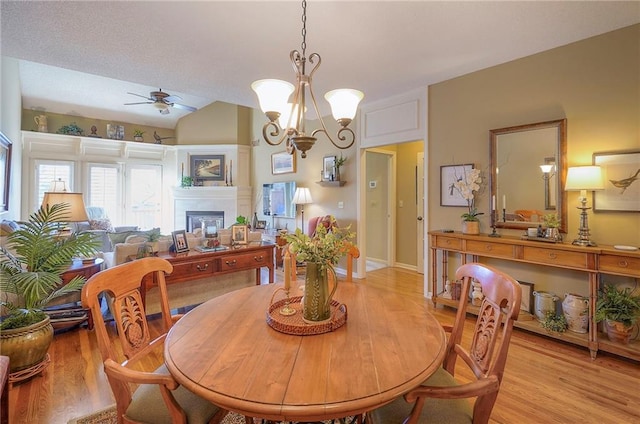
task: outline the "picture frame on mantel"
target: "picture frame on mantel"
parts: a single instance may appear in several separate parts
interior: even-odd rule
[[[190,155],[190,174],[194,181],[225,181],[225,155]]]
[[[640,150],[597,152],[593,154],[593,165],[597,165],[601,167],[604,181],[604,190],[593,191],[593,208],[594,212],[606,211],[609,212],[640,212]]]

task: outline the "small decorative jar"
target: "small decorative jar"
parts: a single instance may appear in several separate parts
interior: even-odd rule
[[[567,293],[562,304],[563,313],[567,322],[569,330],[578,333],[588,333],[588,325],[589,317],[588,319],[589,298],[575,294]]]
[[[540,322],[544,321],[547,312],[553,312],[555,315],[556,307],[556,301],[560,300],[555,294],[547,292],[541,291],[534,291],[533,294],[535,298],[535,314],[537,318]]]

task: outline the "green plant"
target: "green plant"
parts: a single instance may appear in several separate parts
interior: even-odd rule
[[[347,157],[343,157],[342,155],[338,158],[336,158],[334,164],[337,169],[344,165],[347,160]]]
[[[244,225],[248,225],[249,222],[247,217],[240,215],[236,217],[236,224]]]
[[[77,135],[82,135],[83,133],[83,129],[78,126],[77,126],[75,122],[70,123],[72,124],[61,126],[57,131],[58,134]]]
[[[315,236],[311,237],[304,233],[298,227],[294,233],[283,234],[283,237],[289,244],[291,252],[295,255],[297,261],[302,262],[317,262],[321,268],[329,264],[333,265],[337,264],[340,258],[346,255],[347,251],[347,243],[355,237],[354,233],[350,231],[350,226],[343,228],[339,228],[335,226],[335,219],[331,219],[331,224],[328,229],[321,221],[316,228]]]
[[[134,137],[142,137],[145,133],[145,131],[138,129],[134,129]]]
[[[81,289],[85,281],[84,277],[78,276],[62,287],[61,275],[69,267],[74,257],[81,256],[89,256],[95,253],[98,244],[91,233],[72,234],[68,237],[58,234],[58,224],[69,216],[68,204],[63,203],[40,209],[32,214],[22,226],[7,236],[7,245],[0,248],[0,290],[4,294],[0,304],[9,310],[9,315],[0,326],[3,330],[22,327],[36,323],[44,319],[43,307],[53,299]],[[12,300],[8,295],[14,295]]]
[[[640,316],[640,296],[635,295],[630,287],[617,289],[615,285],[606,284],[599,292],[596,304],[596,311],[595,316],[596,322],[600,322],[606,320],[621,322],[627,327],[631,327]]]
[[[478,212],[476,208],[472,208],[467,212],[462,214],[461,217],[464,221],[470,222],[479,221],[478,215],[483,215],[483,213],[479,212]]]
[[[158,229],[153,229],[146,234],[147,240],[149,242],[156,242],[160,240],[161,236],[160,230]]]
[[[542,327],[551,332],[557,332],[561,333],[566,331],[568,324],[564,315],[557,315],[552,311],[546,311],[544,320],[540,323]]]
[[[549,213],[551,214],[547,214],[542,217],[546,227],[549,228],[558,228],[560,225],[560,220],[557,214],[555,213]]]
[[[184,176],[183,178],[182,176],[181,186],[184,187],[189,187],[193,185],[193,178],[189,176]]]

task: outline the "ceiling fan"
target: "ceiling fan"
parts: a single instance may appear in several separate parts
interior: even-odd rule
[[[192,112],[197,110],[197,108],[177,103],[177,102],[183,99],[176,95],[171,95],[159,89],[160,90],[151,92],[149,96],[140,95],[135,93],[128,92],[128,94],[144,98],[149,101],[143,102],[129,103],[125,103],[125,105],[152,104],[159,110],[160,114],[170,114],[169,107],[174,107],[178,109],[186,110]]]

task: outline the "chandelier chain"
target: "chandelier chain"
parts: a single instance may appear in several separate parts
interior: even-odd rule
[[[302,5],[303,10],[302,19],[302,32],[301,30],[302,38],[301,49],[303,58],[306,57],[306,4],[306,0],[303,0]]]

